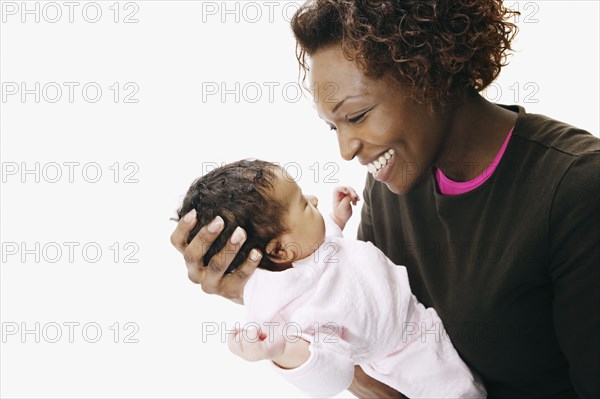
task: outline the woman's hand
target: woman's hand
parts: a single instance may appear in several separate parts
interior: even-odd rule
[[[171,237],[171,243],[183,255],[188,271],[188,277],[194,284],[200,284],[203,291],[210,294],[217,294],[240,304],[243,304],[243,289],[246,282],[259,264],[262,254],[257,249],[253,249],[246,260],[234,272],[224,276],[225,272],[246,239],[246,233],[240,228],[236,229],[222,250],[211,258],[207,266],[203,264],[203,257],[223,229],[224,225],[223,219],[218,216],[209,224],[202,227],[190,243],[186,245],[186,240],[190,232],[197,223],[196,211],[192,210],[181,219]]]
[[[351,385],[348,389],[352,394],[361,399],[374,398],[381,399],[385,398],[406,399],[404,395],[392,388],[379,381],[374,379],[366,374],[359,365],[355,366],[354,378]]]

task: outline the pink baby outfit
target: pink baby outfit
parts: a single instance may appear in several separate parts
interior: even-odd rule
[[[326,218],[326,240],[315,253],[293,264],[293,268],[280,272],[272,272],[261,269],[255,271],[244,288],[244,301],[247,311],[248,322],[262,324],[264,332],[285,333],[289,340],[299,336],[310,343],[310,358],[300,367],[289,370],[282,369],[272,363],[277,373],[309,395],[316,397],[331,397],[348,388],[353,380],[354,366],[359,364],[367,374],[412,398],[460,398],[481,398],[487,396],[483,386],[461,359],[451,343],[435,310],[425,308],[411,292],[405,267],[395,265],[377,248],[369,242],[343,238],[339,228],[330,218]]]

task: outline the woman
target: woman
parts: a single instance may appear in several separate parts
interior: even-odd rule
[[[394,263],[406,265],[413,291],[423,304],[436,308],[459,354],[484,380],[490,397],[599,397],[600,349],[597,337],[600,326],[599,312],[600,218],[600,142],[592,134],[541,115],[527,114],[522,107],[491,104],[479,94],[499,73],[516,28],[506,20],[512,15],[499,1],[385,1],[317,0],[307,2],[292,19],[300,65],[307,71],[318,114],[337,134],[341,156],[348,161],[356,158],[369,169],[358,239],[374,242]],[[194,215],[181,221],[172,236],[172,243],[183,253],[191,280],[202,285],[202,290],[240,301],[244,283],[259,262],[250,258],[233,275],[222,276],[243,238],[243,232],[234,236],[227,247],[205,267],[200,260],[223,226],[218,219],[203,228],[187,248],[184,240],[194,226]],[[361,397],[402,396],[356,369],[351,392]],[[392,148],[395,154],[390,160],[381,157]]]

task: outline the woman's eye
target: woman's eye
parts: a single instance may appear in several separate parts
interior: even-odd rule
[[[366,112],[361,114],[347,119],[350,123],[356,123],[363,119],[366,115]]]

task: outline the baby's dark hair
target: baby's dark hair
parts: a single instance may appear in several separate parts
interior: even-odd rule
[[[180,219],[194,208],[197,213],[197,224],[186,239],[188,244],[202,227],[212,221],[218,215],[224,219],[224,229],[208,250],[204,257],[204,264],[208,265],[209,260],[224,247],[234,230],[239,226],[245,230],[247,238],[225,273],[230,273],[243,263],[252,249],[256,248],[266,254],[266,245],[273,239],[285,234],[287,230],[284,220],[285,206],[273,198],[273,184],[276,178],[275,169],[279,167],[275,164],[259,160],[241,160],[218,168],[195,180],[190,187],[177,214]],[[258,267],[269,270],[277,270],[276,265],[265,254],[262,258]]]

